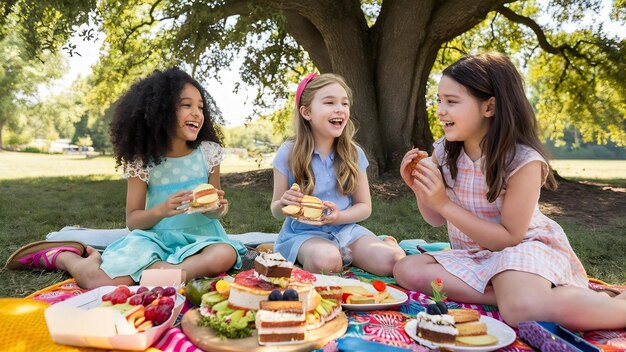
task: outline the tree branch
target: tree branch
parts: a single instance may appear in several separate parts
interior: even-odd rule
[[[448,1],[441,1],[437,3],[430,22],[430,36],[434,42],[442,43],[450,40],[458,36],[472,28],[485,19],[488,13],[495,10],[503,4],[518,1],[516,0],[477,0],[469,2],[465,0],[450,0]]]
[[[284,12],[286,20],[285,29],[308,54],[315,65],[321,72],[332,72],[332,67],[330,57],[322,36],[315,26],[306,18],[295,11],[289,10],[285,10]]]
[[[580,42],[579,40],[574,47],[567,44],[563,44],[559,46],[554,46],[550,44],[542,28],[532,19],[518,14],[504,5],[501,5],[495,10],[499,13],[505,16],[509,20],[513,22],[523,24],[532,30],[535,34],[541,48],[546,52],[564,57],[568,62],[567,53],[575,57],[583,59],[592,66],[597,66],[596,62],[577,50],[576,47]]]
[[[156,0],[152,5],[149,12],[150,21],[144,21],[133,27],[127,32],[125,37],[122,42],[121,48],[121,52],[124,53],[126,52],[125,48],[127,42],[134,33],[141,27],[153,24],[155,22],[163,20],[168,19],[168,18],[155,19],[153,14],[155,10],[157,5],[163,1],[161,0]]]

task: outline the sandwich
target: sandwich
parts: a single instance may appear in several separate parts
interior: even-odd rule
[[[428,157],[428,153],[423,151],[419,151],[415,158],[409,163],[409,168],[410,166],[411,170],[418,170],[418,168],[417,166],[420,161]]]
[[[325,208],[321,200],[317,197],[305,195],[302,200],[300,205],[289,205],[282,208],[283,215],[284,214],[301,220],[320,221],[323,214]]]
[[[219,204],[219,198],[217,193],[217,189],[210,184],[201,184],[193,189],[193,199],[190,203],[190,209],[197,208],[205,208],[207,209],[217,207]]]
[[[308,220],[321,220],[321,217],[325,208],[322,203],[322,202],[319,198],[312,196],[305,195],[302,200],[301,204],[302,206],[302,213],[301,218]]]

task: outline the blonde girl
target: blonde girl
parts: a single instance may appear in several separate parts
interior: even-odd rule
[[[351,91],[342,77],[334,74],[311,74],[300,83],[296,93],[295,136],[280,147],[274,160],[274,186],[271,207],[272,214],[279,219],[285,218],[281,211],[284,206],[300,204],[304,195],[314,195],[323,200],[327,210],[318,224],[303,223],[290,217],[286,218],[275,244],[275,249],[292,262],[299,262],[305,270],[320,273],[340,272],[344,264],[352,264],[377,275],[390,276],[395,263],[404,256],[404,251],[393,241],[382,241],[370,231],[357,223],[368,218],[371,213],[371,200],[366,170],[368,162],[363,151],[353,140],[355,127],[350,117],[350,107],[352,103]],[[290,187],[294,183],[300,184],[300,190]]]

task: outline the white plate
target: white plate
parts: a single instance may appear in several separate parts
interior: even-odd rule
[[[311,220],[301,219],[294,217],[291,218],[299,222],[306,224],[315,226],[319,226],[323,225],[322,221],[316,220]]]
[[[216,209],[220,208],[221,205],[218,202],[218,204],[211,207],[190,207],[192,206],[187,207],[187,211],[185,212],[188,214],[199,213],[203,213],[216,210]]]
[[[413,319],[408,322],[405,326],[405,330],[408,335],[422,345],[432,349],[441,348],[449,351],[460,352],[484,352],[493,351],[507,346],[514,342],[516,338],[516,335],[513,329],[501,321],[485,316],[481,316],[480,320],[486,324],[488,334],[495,336],[497,339],[497,343],[493,345],[472,347],[470,346],[460,346],[453,344],[436,343],[416,336],[417,320]]]
[[[396,302],[372,304],[350,304],[342,303],[342,307],[347,310],[362,311],[383,310],[392,308],[400,305],[404,303],[408,300],[407,294],[393,287],[387,286],[387,290],[392,298],[396,300]],[[373,293],[377,292],[375,288],[370,284],[354,279],[349,279],[336,276],[332,276],[317,274],[315,274],[317,279],[314,285],[317,286],[358,286],[365,287]]]

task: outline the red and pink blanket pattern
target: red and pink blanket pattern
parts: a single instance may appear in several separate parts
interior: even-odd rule
[[[418,312],[425,309],[428,297],[420,292],[410,291],[405,291],[409,297],[409,301],[397,311],[381,311],[359,312],[348,311],[349,326],[345,336],[350,336],[416,351],[427,351],[428,349],[418,344],[404,332],[404,325]],[[621,330],[608,330],[579,333],[582,338],[608,352],[621,351],[626,351],[626,329]],[[198,351],[197,347],[190,342],[180,329],[175,325],[159,338],[152,347],[161,351],[176,352],[187,352]],[[53,304],[87,291],[78,287],[74,281],[71,279],[34,293],[28,297]],[[479,311],[484,315],[500,320],[501,318],[496,307],[449,302],[452,307],[456,306],[475,309]],[[357,269],[353,268],[343,273],[347,277],[354,277],[364,280],[378,279],[393,284],[393,279],[376,277]],[[532,351],[534,350],[518,338],[515,342],[499,351],[512,352]],[[591,280],[590,287],[597,290],[609,286],[599,280]],[[323,352],[337,351],[337,345],[334,341],[323,348]]]

